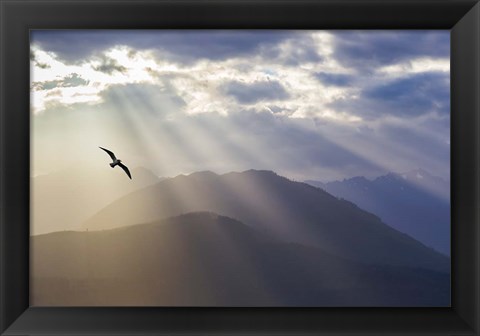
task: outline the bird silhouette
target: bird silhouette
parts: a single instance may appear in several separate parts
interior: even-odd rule
[[[109,150],[102,147],[98,147],[101,149],[105,151],[111,158],[113,162],[111,163],[110,164],[111,168],[113,168],[118,165],[120,167],[123,169],[130,179],[132,179],[131,174],[127,166],[124,165],[121,160],[117,159],[114,153]]]

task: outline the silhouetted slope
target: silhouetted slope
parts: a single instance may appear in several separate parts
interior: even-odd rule
[[[39,234],[56,231],[79,229],[81,224],[91,216],[116,199],[133,191],[158,182],[160,179],[147,169],[141,167],[132,169],[133,180],[128,179],[122,169],[111,169],[107,164],[97,167],[83,166],[79,164],[70,168],[45,175],[41,175],[31,179],[32,185],[32,217],[31,234]]]
[[[396,267],[368,266],[335,257],[316,248],[281,242],[258,232],[235,220],[210,213],[191,213],[155,222],[117,229],[92,232],[62,232],[32,237],[32,305],[155,305],[178,306],[359,306],[449,306],[449,275],[424,270]]]
[[[321,247],[324,250],[336,255],[370,263],[418,267],[435,270],[449,271],[449,259],[408,236],[397,231],[382,223],[378,217],[362,210],[348,201],[340,200],[324,191],[304,183],[293,182],[272,172],[251,170],[241,173],[231,173],[220,176],[210,172],[195,173],[188,176],[180,176],[166,180],[128,195],[109,205],[86,222],[84,228],[95,230],[125,226],[194,211],[210,211],[237,219],[250,226],[284,240]]]
[[[400,231],[405,233],[447,255],[450,255],[450,217],[449,184],[441,179],[433,176],[422,170],[416,170],[403,174],[390,173],[370,181],[363,177],[358,177],[326,183],[315,181],[307,181],[307,183],[321,188],[335,196],[351,201],[360,207],[377,215],[389,225]]]

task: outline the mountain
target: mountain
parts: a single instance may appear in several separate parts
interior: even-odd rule
[[[236,220],[213,213],[198,212],[123,228],[91,232],[61,232],[31,237],[32,259],[32,285],[31,304],[35,306],[282,306],[449,306],[450,282],[449,274],[413,268],[365,265],[334,256],[318,248],[283,242],[259,232]]]
[[[409,172],[401,174],[390,173],[379,177],[371,181],[363,177],[357,177],[326,183],[315,181],[305,181],[310,184],[318,187],[336,196],[350,201],[362,208],[377,215],[386,223],[394,228],[411,236],[429,246],[446,255],[450,255],[450,205],[449,196],[450,188],[449,183],[440,178],[434,176],[423,170],[414,170]]]
[[[129,179],[121,169],[111,169],[107,164],[97,167],[78,164],[70,168],[44,175],[37,176],[31,179],[32,205],[32,220],[31,231],[32,235],[56,231],[78,229],[83,222],[98,211],[116,199],[133,191],[158,182],[160,179],[147,169],[140,167],[132,170],[133,180]]]
[[[304,183],[294,182],[269,171],[250,170],[240,173],[232,173],[217,175],[211,172],[198,172],[187,176],[181,175],[131,193],[108,205],[85,222],[82,228],[90,230],[107,229],[152,221],[189,212],[208,211],[234,218],[260,231],[267,233],[277,239],[319,247],[331,254],[367,263],[414,267],[449,272],[450,259],[423,245],[409,236],[398,231],[381,222],[378,217],[359,208],[351,202],[340,200],[324,191]]]

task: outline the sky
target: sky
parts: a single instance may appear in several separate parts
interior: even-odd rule
[[[105,165],[105,154],[97,146],[112,149],[130,168],[142,166],[164,177],[206,170],[222,173],[252,169],[266,169],[296,180],[332,181],[361,175],[372,178],[387,173],[423,169],[448,181],[450,172],[450,31],[341,31],[195,30],[33,30],[31,34],[32,175],[36,176],[77,165]]]

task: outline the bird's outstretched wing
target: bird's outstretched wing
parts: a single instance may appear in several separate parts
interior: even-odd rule
[[[98,147],[103,150],[107,153],[108,153],[112,160],[115,161],[116,159],[116,158],[113,152],[102,147]]]
[[[123,169],[130,179],[132,179],[130,172],[128,168],[129,167],[126,167],[123,163],[119,163],[118,166],[119,166]]]

